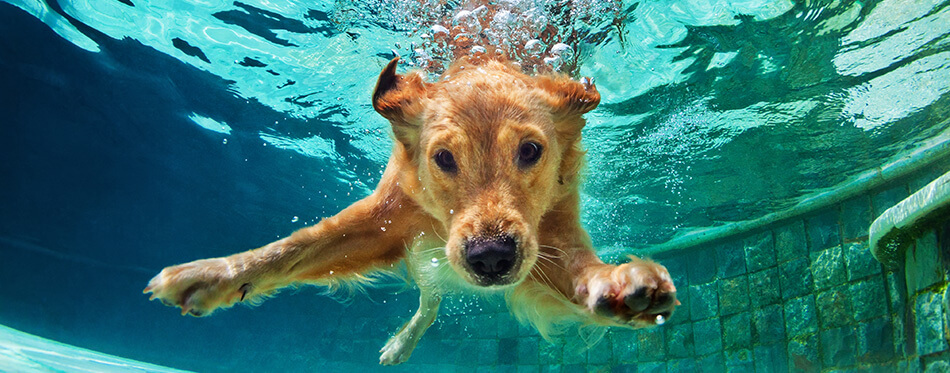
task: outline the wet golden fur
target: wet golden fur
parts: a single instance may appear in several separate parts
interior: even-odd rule
[[[183,314],[202,316],[242,301],[250,303],[283,287],[310,283],[320,284],[391,268],[403,259],[421,291],[419,312],[382,349],[381,364],[397,364],[405,360],[436,315],[442,295],[455,287],[505,293],[510,309],[519,320],[534,325],[545,338],[556,331],[556,326],[568,322],[635,327],[652,326],[669,316],[676,304],[675,289],[665,269],[656,263],[631,257],[631,262],[618,266],[605,264],[595,255],[590,238],[580,224],[579,197],[580,172],[585,160],[581,143],[582,115],[596,107],[600,97],[590,80],[574,81],[562,75],[526,76],[508,62],[490,59],[463,59],[455,63],[437,83],[425,83],[422,73],[396,74],[397,60],[393,60],[381,73],[373,99],[374,108],[391,122],[396,146],[375,192],[330,218],[261,248],[223,258],[202,260],[166,268],[150,282],[146,290],[167,304],[181,307]],[[517,266],[501,281],[486,285],[465,262],[466,241],[500,235],[513,236],[517,246]],[[519,147],[530,141],[543,149],[537,163],[527,166],[517,163]],[[451,151],[458,171],[448,173],[432,160],[439,151]]]

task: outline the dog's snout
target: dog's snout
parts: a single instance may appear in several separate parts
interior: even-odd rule
[[[496,284],[512,271],[514,267],[517,257],[517,245],[513,237],[509,236],[503,236],[495,238],[470,240],[467,244],[466,260],[469,266],[475,274],[481,277],[490,284]]]

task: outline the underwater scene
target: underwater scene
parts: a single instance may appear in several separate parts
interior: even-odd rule
[[[309,0],[0,0],[0,372],[108,372],[157,371],[240,372],[352,371],[439,372],[950,372],[950,177],[950,1],[930,0],[491,0],[362,0],[357,2]],[[547,338],[511,315],[502,291],[452,294],[443,299],[439,314],[405,363],[380,366],[380,349],[417,312],[420,289],[400,278],[385,278],[363,288],[291,287],[255,306],[238,306],[196,318],[151,300],[142,291],[164,267],[258,248],[332,216],[371,193],[382,178],[395,144],[391,124],[372,107],[378,77],[396,56],[400,75],[416,71],[429,82],[438,82],[456,58],[489,53],[495,48],[530,75],[558,74],[596,85],[601,104],[584,115],[583,140],[587,160],[580,185],[580,220],[601,260],[625,264],[630,256],[649,257],[668,269],[680,306],[656,327],[640,329],[575,325]]]

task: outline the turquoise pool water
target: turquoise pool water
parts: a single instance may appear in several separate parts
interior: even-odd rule
[[[432,41],[438,25],[466,22],[459,12],[476,8],[466,2],[384,1],[340,2],[284,1],[6,0],[0,3],[0,132],[0,250],[0,324],[65,343],[174,368],[203,371],[243,371],[376,369],[376,351],[417,306],[415,293],[385,286],[344,304],[329,300],[312,287],[287,292],[253,309],[239,307],[205,319],[183,318],[139,295],[147,280],[165,265],[241,251],[264,244],[332,214],[368,193],[378,180],[391,147],[388,124],[373,111],[368,98],[380,69],[395,53],[405,58],[407,70],[428,63],[434,76],[449,52]],[[518,46],[535,37],[512,25],[551,26],[536,53],[567,74],[593,77],[603,97],[584,131],[589,163],[583,198],[584,220],[604,258],[649,251],[691,231],[761,218],[827,192],[927,146],[946,142],[950,113],[950,2],[922,0],[846,1],[497,1],[512,10],[484,33],[486,38]],[[788,323],[783,323],[783,352],[774,360],[758,359],[758,339],[741,348],[699,349],[698,326],[690,328],[691,354],[674,354],[670,336],[608,334],[604,345],[582,353],[578,339],[562,338],[556,354],[532,332],[517,328],[496,303],[464,298],[449,306],[430,343],[424,342],[403,370],[485,369],[689,370],[668,360],[721,358],[706,365],[713,371],[740,366],[728,351],[748,351],[755,371],[797,370],[795,343],[826,346],[837,337],[821,324],[795,341]],[[852,243],[862,242],[846,212],[843,218],[802,218],[801,253],[782,257],[782,228],[769,228],[774,270],[820,277],[828,242],[838,241],[837,258],[845,262]],[[766,306],[780,306],[786,316],[799,307],[818,309],[828,288],[890,281],[880,269],[829,283],[814,282],[812,304],[794,292],[759,305],[747,301],[750,322]],[[698,286],[697,294],[773,267],[746,263],[741,272],[725,265],[677,286]],[[815,346],[817,365],[801,365],[801,370],[860,367],[884,362],[839,359]],[[702,317],[690,313],[683,322],[717,321],[723,336],[732,316],[714,312]],[[895,197],[869,190],[867,216]],[[748,258],[748,251],[713,250],[720,264]],[[664,341],[661,356],[636,351],[652,338]],[[808,232],[823,226],[839,226],[837,236]],[[936,162],[923,172],[946,171],[947,163]],[[569,45],[568,52],[553,53],[556,42]],[[868,320],[854,315],[855,331]],[[919,355],[939,356],[940,346]],[[849,312],[863,315],[862,307],[852,304]],[[698,299],[723,301],[715,293]],[[878,317],[900,313],[892,307]]]

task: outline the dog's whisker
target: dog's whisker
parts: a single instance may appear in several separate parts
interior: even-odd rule
[[[449,242],[448,241],[448,240],[441,236],[438,231],[434,225],[434,222],[430,222],[432,229],[433,233],[440,239],[445,243]]]
[[[537,277],[540,279],[542,283],[553,289],[557,289],[556,288],[553,283],[553,282],[550,278],[545,272],[544,270],[539,267],[537,271],[538,275]]]
[[[543,255],[539,254],[539,259],[543,259],[545,260],[552,265],[562,270],[566,270],[561,264],[557,262],[552,258],[547,256],[548,255]],[[556,258],[560,260],[560,257]]]
[[[554,250],[564,255],[567,255],[567,252],[564,250],[553,246],[547,245],[543,245],[539,244],[539,247],[544,248],[546,248]],[[560,259],[560,255],[556,256]]]
[[[566,271],[566,269],[564,267],[557,263],[549,259],[547,259],[546,262],[539,262],[539,265],[547,264],[553,267],[562,271]]]

